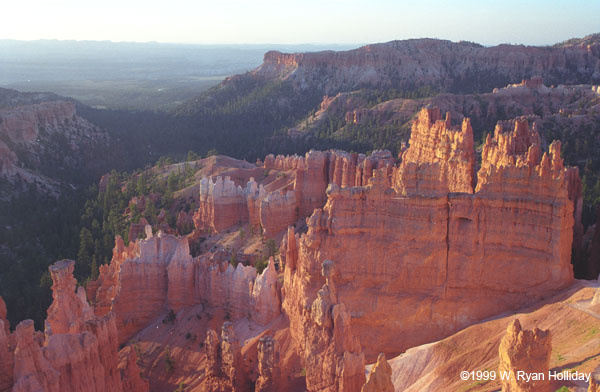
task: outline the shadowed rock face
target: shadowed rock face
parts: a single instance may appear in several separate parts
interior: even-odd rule
[[[74,102],[63,101],[31,102],[17,106],[12,106],[0,108],[0,177],[14,183],[17,179],[30,183],[40,182],[52,189],[56,186],[58,180],[55,176],[47,177],[44,173],[55,172],[55,166],[48,170],[51,165],[59,166],[68,163],[74,166],[82,166],[88,168],[97,168],[97,164],[92,157],[93,150],[107,146],[109,137],[107,133],[77,115]],[[57,139],[66,141],[65,145],[57,145]],[[55,151],[60,151],[59,157]]]
[[[259,376],[256,381],[255,392],[273,392],[278,390],[279,373],[278,372],[278,352],[276,355],[275,340],[270,336],[265,336],[259,340],[257,349],[258,353],[258,370]]]
[[[11,351],[9,347],[9,340],[10,334],[8,321],[6,319],[6,306],[1,296],[0,299],[0,391],[8,391],[12,386],[13,353]]]
[[[524,380],[520,379],[516,376],[518,371],[523,371],[528,374],[542,373],[548,375],[550,357],[552,350],[550,330],[543,331],[537,328],[533,331],[529,330],[523,330],[518,319],[515,319],[508,327],[505,335],[500,344],[499,351],[500,361],[499,370],[500,374],[510,372],[510,378],[502,380],[502,391],[507,392],[547,392],[551,390],[551,383],[547,376],[542,380]]]
[[[589,387],[588,388],[588,392],[599,392],[600,390],[600,375],[599,375],[596,373],[595,375],[594,373],[590,379]]]

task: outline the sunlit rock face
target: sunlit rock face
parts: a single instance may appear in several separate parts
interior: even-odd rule
[[[274,259],[260,275],[253,267],[232,263],[209,252],[192,258],[187,239],[146,230],[146,237],[126,245],[118,238],[110,265],[102,266],[98,280],[87,285],[96,317],[113,313],[121,344],[156,318],[199,304],[222,310],[233,322],[246,319],[263,329],[276,319],[292,338],[285,351],[299,357],[305,372],[307,391],[360,391],[365,385],[364,364],[375,362],[380,352],[390,357],[414,346],[440,339],[492,315],[530,304],[568,286],[573,280],[570,259],[574,223],[577,219],[578,172],[563,165],[558,141],[543,152],[538,132],[523,119],[500,123],[482,146],[481,168],[476,173],[473,134],[468,118],[456,125],[436,108],[425,108],[415,120],[409,145],[397,160],[387,151],[378,151],[368,156],[340,151],[310,152],[303,156],[266,156],[264,180],[250,179],[243,188],[229,179],[202,179],[199,192],[208,196],[194,216],[196,226],[207,223],[216,232],[244,223],[261,226],[266,237],[283,235],[277,269]],[[249,353],[227,325],[220,338],[207,334],[207,358],[219,365],[207,363],[206,369],[216,374],[202,385],[219,389],[245,383],[248,364],[240,365],[238,351]],[[254,340],[257,363],[253,378],[264,391],[276,385],[271,342]],[[385,363],[380,361],[381,375],[368,384],[389,388]],[[50,317],[49,325],[60,330],[78,329],[78,325],[55,321]],[[292,225],[312,209],[301,235]],[[219,218],[217,199],[221,199],[230,212]],[[89,307],[69,311],[90,314]]]
[[[386,359],[384,354],[379,354],[377,361],[373,366],[369,374],[365,385],[362,387],[361,392],[394,392],[394,386],[391,379],[392,373],[392,368]]]
[[[32,320],[26,320],[18,324],[11,338],[14,352],[8,354],[12,364],[12,391],[28,391],[69,392],[92,391],[101,392],[118,391],[148,391],[148,383],[141,379],[134,352],[119,359],[117,326],[114,313],[110,312],[102,317],[95,316],[87,301],[86,294],[82,287],[75,291],[76,282],[73,276],[74,261],[62,260],[49,267],[53,283],[53,302],[49,309],[44,333],[35,332]],[[6,366],[1,348],[3,347],[2,332],[0,334],[0,366]],[[3,376],[0,381],[6,382]]]
[[[248,75],[273,80],[288,80],[300,89],[317,88],[325,94],[335,94],[340,91],[349,91],[364,88],[409,88],[415,84],[435,86],[443,90],[455,89],[457,81],[468,81],[480,78],[482,74],[489,75],[488,79],[517,82],[532,75],[538,75],[550,84],[566,84],[597,83],[599,75],[600,44],[596,42],[555,45],[551,47],[538,47],[518,45],[503,45],[487,47],[468,42],[455,42],[433,39],[413,39],[368,45],[347,51],[326,51],[307,53],[284,53],[272,51],[266,53],[262,64]],[[538,81],[534,78],[528,82],[527,87],[536,87]],[[231,79],[242,79],[245,75],[240,75]]]
[[[533,330],[523,330],[518,319],[515,319],[508,327],[505,335],[500,343],[499,352],[500,362],[498,370],[500,374],[510,374],[510,376],[502,379],[502,391],[509,392],[546,392],[551,391],[551,382],[548,378],[527,380],[517,377],[518,372],[524,372],[529,375],[540,374],[548,375],[550,358],[552,351],[551,336],[550,331],[536,328]]]
[[[201,179],[199,186],[199,207],[193,217],[194,225],[199,232],[208,233],[223,233],[235,227],[249,223],[252,227],[261,229],[268,238],[276,238],[300,219],[310,216],[315,209],[323,206],[326,200],[326,189],[329,183],[335,183],[341,186],[356,186],[365,184],[372,175],[373,170],[394,163],[390,151],[376,151],[368,156],[336,150],[326,151],[311,151],[302,156],[268,155],[262,164],[264,168],[264,178],[258,179],[251,177],[247,182],[237,186],[230,176]]]
[[[153,235],[151,229],[147,225],[147,239],[139,239],[126,247],[118,236],[110,265],[101,265],[99,278],[87,287],[93,300],[95,313],[100,316],[112,311],[116,316],[116,324],[119,331],[119,342],[123,343],[153,320],[171,311],[176,312],[186,307],[199,304],[223,309],[233,320],[249,318],[261,325],[265,325],[280,315],[280,300],[275,269],[273,262],[258,276],[254,267],[240,264],[235,267],[227,261],[211,259],[206,255],[195,258],[191,257],[187,238],[161,234]]]
[[[468,120],[459,127],[452,127],[447,117],[444,121],[435,109],[424,109],[415,122],[409,148],[403,155],[407,159],[394,168],[388,166],[377,170],[366,186],[352,187],[329,186],[327,203],[308,219],[308,231],[300,236],[288,232],[281,252],[286,266],[283,293],[283,307],[290,320],[291,331],[299,345],[306,336],[307,309],[317,297],[325,279],[320,274],[322,260],[334,260],[339,272],[335,280],[339,301],[345,305],[350,315],[353,333],[358,336],[369,361],[375,361],[378,352],[395,355],[409,347],[439,339],[486,317],[533,302],[550,293],[568,286],[573,280],[570,260],[573,220],[573,202],[569,199],[567,189],[569,168],[563,167],[559,145],[554,142],[542,156],[536,132],[520,121],[501,126],[483,148],[482,166],[473,190],[473,142]],[[439,135],[429,141],[425,135]]]

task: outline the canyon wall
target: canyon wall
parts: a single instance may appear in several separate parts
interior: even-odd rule
[[[71,160],[78,165],[91,168],[96,167],[96,162],[86,162],[84,158],[89,158],[91,153],[97,149],[101,149],[108,144],[108,134],[77,115],[74,102],[64,101],[48,101],[0,108],[0,176],[12,181],[17,177],[29,183],[37,181],[50,187],[55,186],[54,182],[45,177],[50,162],[43,162],[50,159],[54,165],[65,160]]]
[[[503,45],[488,47],[468,42],[455,42],[433,39],[414,39],[367,45],[356,49],[345,51],[327,51],[291,54],[274,51],[267,52],[264,56],[263,64],[252,72],[252,76],[269,79],[290,80],[303,89],[311,87],[320,88],[325,94],[334,94],[340,91],[356,90],[362,87],[389,87],[404,88],[419,85],[435,86],[443,90],[467,88],[466,83],[486,77],[485,83],[491,84],[492,80],[502,80],[505,84],[538,75],[553,84],[597,84],[600,77],[600,44],[592,37],[578,42],[548,47],[538,47],[518,45]],[[579,70],[574,74],[573,69]]]
[[[59,127],[75,120],[75,106],[73,102],[57,101],[52,101],[29,105],[0,109],[0,134],[7,136],[12,143],[33,143],[37,138],[41,129]]]
[[[423,109],[413,124],[410,143],[398,164],[388,151],[377,151],[368,156],[340,151],[310,152],[303,157],[266,156],[264,163],[265,175],[259,182],[251,178],[243,188],[228,177],[204,178],[200,184],[200,206],[194,217],[197,228],[219,232],[244,223],[261,226],[267,236],[283,235],[277,269],[273,257],[260,275],[254,267],[230,263],[228,254],[214,249],[192,258],[187,238],[153,232],[150,226],[144,227],[146,238],[126,244],[117,236],[111,264],[101,266],[99,277],[86,286],[91,308],[81,287],[76,293],[72,262],[60,262],[51,267],[54,302],[49,309],[44,335],[35,332],[30,321],[21,323],[14,334],[8,335],[0,306],[0,368],[13,369],[11,377],[0,378],[0,386],[14,383],[18,391],[36,387],[74,391],[89,383],[98,391],[144,388],[144,381],[136,378],[135,355],[130,349],[119,354],[117,347],[153,321],[173,318],[173,314],[194,305],[222,309],[227,320],[248,320],[262,328],[279,319],[279,330],[288,328],[291,340],[286,347],[301,358],[308,391],[359,391],[365,384],[365,363],[375,361],[380,353],[393,356],[413,346],[438,340],[489,316],[527,305],[569,285],[573,279],[570,259],[574,225],[578,217],[577,171],[563,166],[559,142],[553,142],[543,154],[539,135],[525,118],[499,123],[482,147],[481,168],[475,173],[473,133],[468,118],[456,126],[436,108]],[[231,325],[224,325],[220,341],[214,332],[207,335],[206,388],[245,388],[240,345]],[[261,390],[272,390],[277,375],[271,372],[274,343],[266,339],[257,344],[257,376]],[[292,225],[303,216],[308,216],[304,233],[296,233]],[[283,284],[278,278],[278,270],[283,270]],[[84,376],[79,373],[88,366],[91,370]]]
[[[553,143],[542,157],[536,131],[528,129],[526,122],[512,122],[513,129],[502,124],[486,144],[475,190],[473,190],[473,143],[468,121],[460,127],[453,127],[434,110],[425,108],[414,123],[409,149],[402,155],[408,158],[395,168],[385,167],[377,170],[366,186],[344,187],[332,183],[327,190],[327,203],[308,219],[308,231],[300,236],[289,231],[281,250],[284,266],[283,308],[290,320],[290,331],[300,348],[307,335],[306,325],[311,317],[311,303],[317,299],[325,280],[320,273],[323,260],[335,260],[338,272],[335,279],[339,301],[344,303],[351,317],[352,331],[360,340],[368,361],[374,361],[380,351],[392,356],[413,346],[439,339],[481,319],[533,302],[550,293],[568,286],[573,280],[570,258],[573,221],[573,203],[567,196],[567,174],[571,169],[563,167],[558,143]]]
[[[394,355],[416,345],[440,339],[489,316],[526,305],[569,285],[573,279],[570,258],[574,224],[578,216],[577,171],[563,166],[559,142],[553,142],[543,154],[539,134],[523,119],[499,123],[482,147],[481,168],[475,173],[473,133],[468,118],[456,126],[436,108],[425,108],[413,123],[410,145],[402,154],[399,165],[388,151],[378,151],[368,156],[337,151],[312,151],[304,156],[267,156],[264,161],[265,179],[238,186],[229,178],[203,179],[200,187],[201,203],[194,219],[218,232],[243,223],[261,226],[267,236],[285,234],[280,249],[280,266],[283,271],[283,287],[279,287],[274,259],[260,276],[254,268],[229,263],[225,254],[213,251],[191,258],[187,238],[161,234],[154,236],[148,226],[145,237],[126,247],[118,238],[111,264],[101,267],[99,279],[87,286],[97,317],[113,311],[121,343],[156,318],[198,304],[222,309],[230,320],[248,319],[264,327],[285,312],[295,352],[301,357],[306,374],[306,386],[309,391],[359,391],[365,383],[364,364],[375,360],[378,354]],[[296,234],[291,224],[312,210],[304,234]],[[223,371],[219,377],[231,384],[237,376]],[[273,383],[267,371],[260,380],[265,389]]]

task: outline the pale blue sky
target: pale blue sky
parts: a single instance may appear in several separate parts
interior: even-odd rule
[[[178,42],[183,43],[356,43],[382,42],[397,39],[428,37],[456,40],[469,40],[488,45],[503,43],[550,44],[570,38],[600,32],[600,0],[530,0],[457,0],[453,1],[331,0],[280,1],[274,0],[223,0],[219,1],[187,0],[7,0],[2,6],[2,22],[0,26],[0,39],[57,39]]]

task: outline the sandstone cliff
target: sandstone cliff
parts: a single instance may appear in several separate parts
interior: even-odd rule
[[[338,302],[337,278],[338,274],[338,268],[332,260],[326,260],[322,264],[320,273],[325,281],[313,300],[305,298],[303,303],[294,302],[298,298],[291,298],[294,288],[289,286],[298,286],[303,283],[297,281],[295,261],[286,258],[285,283],[284,301],[283,306],[290,317],[290,327],[305,367],[306,375],[306,386],[309,391],[349,391],[360,391],[365,381],[364,369],[365,359],[360,340],[353,333],[351,325],[351,316],[344,304]],[[288,241],[292,240],[288,235]]]
[[[56,188],[58,180],[68,175],[68,165],[78,166],[97,171],[98,163],[92,160],[100,150],[106,149],[108,142],[108,134],[86,120],[77,115],[74,102],[54,100],[45,102],[29,102],[18,105],[11,105],[0,108],[0,169],[0,176],[13,183],[18,179],[28,183],[35,183],[39,186],[43,185],[52,190]]]
[[[591,378],[590,381],[588,389],[588,392],[596,392],[600,391],[600,380],[597,373],[593,373]]]
[[[566,84],[595,83],[600,77],[600,44],[596,41],[567,44],[550,47],[537,47],[517,45],[503,45],[487,47],[467,42],[454,42],[432,39],[412,39],[363,46],[357,49],[337,52],[329,51],[290,54],[272,51],[265,54],[263,64],[252,72],[252,76],[269,79],[290,80],[302,88],[317,87],[327,94],[364,87],[391,87],[402,88],[418,85],[432,85],[444,90],[468,90],[466,83],[482,79],[483,84],[492,87],[491,80],[503,80],[507,82],[517,82],[524,78],[539,75],[552,84]],[[573,66],[582,71],[576,75],[571,70]]]
[[[412,346],[441,338],[478,320],[534,301],[551,292],[568,286],[573,279],[570,261],[573,219],[573,203],[568,199],[566,175],[569,169],[563,167],[557,144],[553,144],[543,158],[533,139],[522,139],[521,131],[530,136],[529,128],[516,132],[499,133],[485,150],[475,193],[471,183],[473,143],[459,135],[469,135],[468,122],[460,130],[451,128],[435,114],[436,121],[428,121],[431,111],[425,110],[415,123],[409,149],[403,154],[418,162],[439,155],[450,159],[413,172],[428,174],[419,178],[419,184],[429,183],[420,193],[411,191],[417,187],[398,186],[406,176],[403,172],[408,165],[404,162],[392,169],[388,167],[377,170],[367,186],[347,188],[329,185],[327,203],[308,219],[308,231],[300,236],[288,235],[282,252],[285,265],[284,296],[283,307],[289,318],[292,335],[299,345],[306,334],[303,326],[308,318],[304,310],[317,298],[324,281],[320,273],[321,260],[333,260],[340,265],[336,281],[339,300],[343,302],[351,315],[352,330],[359,337],[369,360],[374,360],[377,353],[396,354]],[[504,145],[504,137],[511,146],[519,146],[515,151],[493,147]],[[439,136],[425,143],[422,134]],[[458,177],[449,182],[443,171]],[[463,192],[458,192],[447,185],[462,187]],[[449,137],[460,142],[449,144]],[[453,163],[455,170],[445,169]]]
[[[270,336],[266,336],[261,338],[260,339],[257,349],[258,353],[258,370],[259,376],[256,381],[255,388],[255,392],[274,392],[278,390],[278,385],[280,381],[279,366],[278,362],[279,353],[276,349],[276,341]]]
[[[75,345],[63,336],[86,336],[91,342],[70,351],[82,352],[67,365],[79,370],[80,363],[90,363],[104,378],[87,382],[143,388],[144,382],[135,378],[132,350],[121,352],[121,365],[115,348],[143,329],[137,338],[152,334],[146,328],[171,334],[198,319],[200,331],[180,331],[189,343],[219,322],[232,321],[223,325],[221,338],[208,331],[204,355],[177,346],[173,355],[183,362],[186,355],[205,365],[206,378],[193,381],[207,390],[245,390],[249,380],[256,380],[260,391],[279,386],[273,342],[260,334],[286,336],[280,343],[283,363],[299,355],[305,374],[307,391],[359,391],[365,384],[365,362],[374,361],[379,353],[394,355],[416,345],[437,340],[490,316],[531,303],[572,284],[570,257],[574,224],[577,220],[577,171],[564,167],[557,141],[543,154],[541,138],[525,119],[500,123],[482,147],[481,167],[475,176],[473,135],[468,118],[457,127],[449,114],[444,120],[438,108],[424,109],[414,122],[411,139],[398,164],[388,151],[377,151],[368,156],[340,151],[310,152],[303,156],[266,156],[264,163],[262,178],[246,176],[203,178],[198,191],[201,203],[194,217],[199,229],[211,228],[206,242],[242,236],[228,230],[241,224],[261,225],[267,236],[283,235],[279,260],[271,259],[261,275],[253,267],[234,262],[232,253],[212,245],[197,257],[190,255],[189,237],[179,237],[145,228],[146,237],[126,245],[117,237],[111,264],[102,266],[98,280],[88,284],[87,292],[94,307],[89,308],[82,288],[75,294],[75,283],[68,269],[58,265],[51,270],[55,285],[44,338],[24,323],[16,336],[15,364],[35,364],[15,367],[15,382],[26,385],[27,380],[52,387],[64,382],[59,374],[67,364],[41,346],[44,340],[55,345]],[[185,364],[162,378],[163,386],[184,378]],[[378,384],[388,372],[383,359],[367,385]],[[12,344],[0,334],[0,365],[7,367],[13,355],[2,357],[2,347]],[[296,233],[292,225],[310,213],[305,226]],[[147,350],[171,353],[151,345],[163,338],[154,336]],[[141,364],[147,375],[155,370],[151,361]],[[216,308],[222,319],[210,323]],[[278,277],[278,270],[283,270],[283,288]]]
[[[415,121],[411,132],[410,147],[402,155],[402,161],[397,171],[394,180],[394,187],[401,193],[409,196],[416,195],[442,195],[453,192],[473,193],[474,161],[473,133],[469,119],[464,119],[461,128],[452,127],[450,113],[446,113],[446,118],[442,121],[440,112],[438,108],[424,108]]]
[[[534,329],[551,330],[552,350],[546,369],[559,372],[566,370],[565,365],[572,363],[578,363],[577,370],[584,373],[594,373],[598,363],[589,360],[597,355],[598,351],[596,343],[597,335],[591,335],[590,330],[599,328],[597,308],[590,304],[597,290],[595,282],[576,281],[570,288],[529,307],[521,309],[515,313],[510,312],[473,325],[443,340],[414,347],[397,357],[388,360],[393,369],[392,376],[395,390],[406,392],[454,392],[462,390],[481,391],[499,391],[502,386],[500,377],[486,382],[475,379],[471,376],[464,381],[459,378],[460,371],[473,372],[491,370],[497,371],[500,363],[499,349],[501,341],[507,336],[507,328],[518,318],[522,326],[522,333],[533,334]],[[518,362],[535,364],[536,371],[544,372],[544,360],[537,362],[534,354],[540,352],[539,347],[529,353],[519,349]],[[571,384],[567,381],[553,380],[551,391],[559,390],[563,385],[583,391],[584,383]]]

